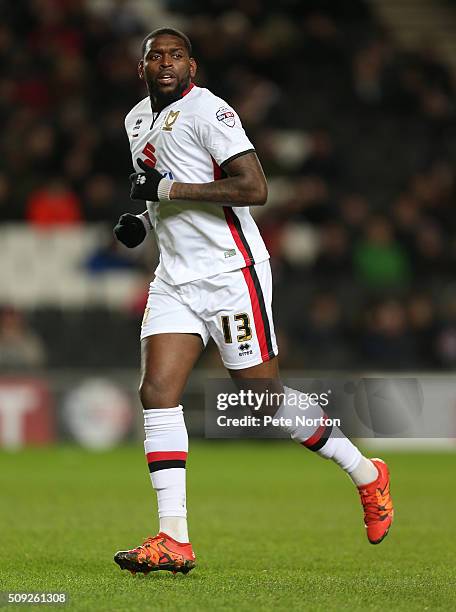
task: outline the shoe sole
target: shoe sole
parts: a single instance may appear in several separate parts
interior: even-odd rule
[[[142,573],[146,575],[153,571],[165,570],[170,571],[174,574],[178,573],[187,574],[197,565],[193,560],[186,560],[183,565],[167,564],[161,564],[158,566],[153,566],[139,562],[126,556],[122,556],[117,553],[114,557],[115,563],[123,570],[125,569],[130,571],[134,575],[137,573]]]

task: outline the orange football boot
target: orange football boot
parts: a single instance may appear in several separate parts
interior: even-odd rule
[[[393,520],[393,503],[390,494],[390,480],[388,468],[385,462],[378,458],[370,459],[378,471],[378,478],[374,481],[366,485],[359,486],[358,488],[361,500],[364,510],[364,520],[368,539],[371,544],[379,544],[387,535]]]
[[[182,543],[178,542],[163,532],[159,532],[155,537],[148,537],[143,544],[132,550],[122,551],[117,552],[114,557],[114,561],[119,565],[121,569],[128,569],[133,575],[138,572],[146,574],[152,571],[163,570],[168,570],[174,573],[180,572],[185,575],[196,566],[196,559],[190,543]]]

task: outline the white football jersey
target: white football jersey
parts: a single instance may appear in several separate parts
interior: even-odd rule
[[[125,120],[135,171],[142,172],[137,163],[138,157],[155,168],[166,177],[180,182],[195,183],[207,183],[223,177],[223,164],[244,153],[255,150],[246,135],[238,116],[229,105],[206,89],[192,84],[180,99],[165,107],[158,115],[152,112],[150,98],[146,97],[129,112]],[[231,207],[213,203],[173,200],[168,202],[147,202],[148,213],[155,233],[160,253],[160,261],[155,274],[168,283],[177,285],[259,263],[270,257],[248,207]]]

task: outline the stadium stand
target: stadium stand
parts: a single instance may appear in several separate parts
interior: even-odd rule
[[[145,287],[157,260],[152,244],[129,253],[111,243],[112,227],[122,211],[140,212],[141,206],[128,199],[129,149],[123,130],[123,115],[145,94],[135,74],[140,42],[146,32],[165,23],[182,27],[190,35],[199,64],[198,84],[209,87],[236,107],[263,163],[270,185],[270,201],[256,216],[274,261],[275,311],[284,367],[336,368],[449,369],[455,366],[456,290],[453,275],[456,253],[455,171],[456,153],[455,97],[452,68],[430,44],[401,46],[375,12],[375,3],[353,0],[337,3],[324,0],[300,1],[219,0],[144,2],[46,0],[24,3],[1,1],[0,48],[0,113],[3,129],[0,151],[0,303],[20,310],[46,346],[51,364],[60,367],[83,365],[129,365],[137,363],[137,333]],[[446,9],[455,15],[455,6],[447,2]]]

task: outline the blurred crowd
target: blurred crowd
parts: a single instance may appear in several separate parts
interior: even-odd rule
[[[274,307],[283,365],[293,368],[318,368],[447,369],[456,366],[456,284],[453,279],[456,257],[456,115],[453,75],[428,41],[413,52],[402,50],[363,0],[332,2],[328,0],[164,0],[152,3],[135,0],[34,0],[24,3],[0,0],[2,19],[0,26],[0,115],[3,127],[0,162],[0,222],[16,221],[43,226],[104,222],[112,225],[124,210],[140,211],[128,199],[128,177],[132,164],[122,121],[127,111],[146,94],[135,73],[141,41],[146,32],[166,24],[180,27],[191,37],[199,67],[197,81],[231,103],[240,115],[268,176],[270,191],[268,205],[255,213],[271,254],[275,280]],[[168,21],[151,20],[151,3]]]

